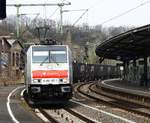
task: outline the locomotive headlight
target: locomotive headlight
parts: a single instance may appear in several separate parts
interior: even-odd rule
[[[41,92],[41,88],[39,87],[31,87],[32,94],[33,93],[40,93]]]
[[[71,87],[69,86],[63,86],[62,88],[61,86],[61,91],[64,92],[71,92]]]
[[[37,79],[33,79],[34,84],[35,83],[38,83],[38,80]]]
[[[40,83],[42,81],[39,79],[33,79],[33,83]]]
[[[69,83],[69,82],[68,78],[64,78],[63,81],[65,83]]]

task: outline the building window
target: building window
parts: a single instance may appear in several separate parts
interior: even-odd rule
[[[13,61],[12,65],[15,66],[15,53],[13,53],[13,56],[12,63]]]
[[[19,53],[16,53],[16,66],[19,67],[19,62],[20,58],[19,57]]]

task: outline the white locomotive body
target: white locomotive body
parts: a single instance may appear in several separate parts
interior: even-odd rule
[[[46,102],[49,103],[55,103],[70,99],[72,96],[72,63],[71,52],[68,46],[66,45],[33,45],[31,46],[30,46],[27,52],[26,63],[26,81],[26,88],[28,96],[34,103]]]

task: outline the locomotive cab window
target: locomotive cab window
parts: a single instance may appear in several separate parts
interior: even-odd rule
[[[40,63],[44,61],[46,63],[50,62],[49,61],[49,52],[47,51],[33,51],[32,62],[35,63]]]
[[[67,63],[67,55],[66,51],[33,51],[32,62],[35,63],[44,63],[42,62],[47,63]]]
[[[50,62],[52,63],[53,62],[62,63],[66,63],[67,61],[67,56],[66,51],[50,51]]]

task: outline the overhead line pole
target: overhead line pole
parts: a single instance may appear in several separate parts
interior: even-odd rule
[[[56,3],[49,4],[51,3],[45,4],[7,4],[7,6],[12,7],[13,7],[13,6],[17,8],[17,18],[16,23],[17,37],[18,39],[20,37],[19,26],[19,16],[20,16],[19,12],[19,8],[23,6],[25,7],[30,6],[57,6],[61,7],[61,9],[60,10],[61,12],[60,12],[61,16],[60,21],[61,19],[61,25],[60,23],[61,27],[60,33],[61,31],[62,33],[62,13],[61,13],[62,12],[62,8],[63,6],[67,5],[71,5],[71,3],[69,2],[67,3],[58,3],[54,4]]]
[[[20,6],[17,7],[16,5],[17,10],[17,14],[16,27],[17,33],[17,37],[18,39],[20,35],[19,34],[20,31],[19,26],[19,19],[20,15],[19,14],[19,10]]]
[[[63,12],[62,7],[64,6],[60,5],[59,4],[60,10],[60,34],[63,34]]]

